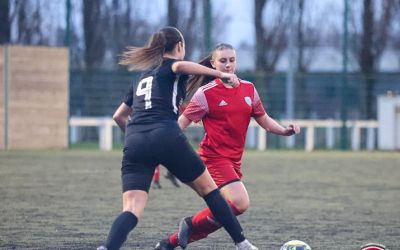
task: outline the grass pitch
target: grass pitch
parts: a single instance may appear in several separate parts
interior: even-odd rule
[[[400,153],[364,152],[359,153],[345,152],[316,152],[310,153],[286,151],[253,152],[247,151],[243,161],[244,182],[251,197],[251,208],[240,219],[246,235],[259,249],[277,250],[286,240],[297,239],[305,241],[314,249],[351,250],[369,242],[381,243],[394,250],[400,248]],[[120,168],[121,152],[73,151],[12,151],[0,152],[0,249],[94,249],[105,240],[111,223],[121,210]],[[181,217],[191,215],[204,206],[204,202],[187,187],[176,188],[161,176],[162,190],[151,190],[150,197],[145,213],[137,228],[130,235],[123,249],[153,249],[156,242],[176,229]],[[188,249],[235,249],[226,232],[221,230],[201,241],[189,245]],[[162,168],[160,173],[165,174],[166,170]]]

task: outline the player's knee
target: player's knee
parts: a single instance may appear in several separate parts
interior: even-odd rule
[[[237,216],[238,215],[244,213],[249,207],[250,206],[250,202],[249,199],[244,198],[240,197],[236,197],[230,200],[231,206],[233,206],[233,209]]]
[[[148,194],[146,191],[140,190],[128,190],[123,193],[123,211],[131,212],[132,213],[139,219],[142,215],[148,199]]]
[[[136,219],[140,219],[142,215],[143,211],[139,211],[138,209],[133,206],[124,206],[123,211],[124,212],[129,212],[133,214],[138,218]]]

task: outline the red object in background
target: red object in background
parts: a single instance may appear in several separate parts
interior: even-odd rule
[[[362,246],[361,249],[362,250],[386,250],[386,247],[384,245],[373,243],[369,243],[367,244]]]
[[[155,181],[159,181],[160,173],[160,166],[158,165],[155,170],[152,180]]]

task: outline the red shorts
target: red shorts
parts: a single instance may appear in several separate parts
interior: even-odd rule
[[[239,181],[242,177],[241,166],[240,164],[237,164],[232,161],[228,159],[222,158],[214,158],[210,159],[210,158],[201,157],[201,158],[206,166],[211,176],[219,188],[220,188],[225,185],[235,181]]]

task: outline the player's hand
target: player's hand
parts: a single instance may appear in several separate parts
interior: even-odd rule
[[[224,83],[226,83],[235,88],[236,86],[237,88],[240,84],[238,77],[234,74],[229,73],[221,72],[221,78]]]
[[[289,124],[289,125],[286,129],[285,135],[290,136],[295,134],[299,134],[300,132],[300,127],[298,125],[294,124]]]

